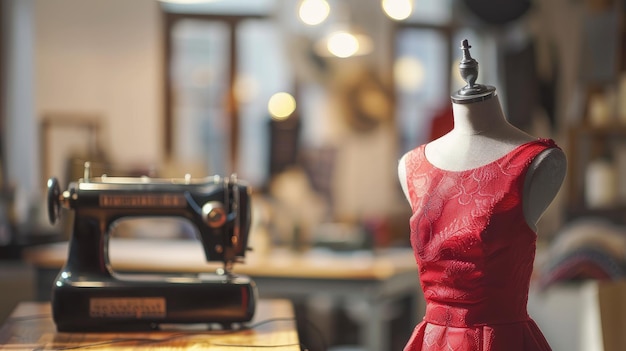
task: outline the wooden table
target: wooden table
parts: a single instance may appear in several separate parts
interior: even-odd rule
[[[252,251],[246,258],[245,264],[236,264],[233,272],[251,276],[256,283],[261,298],[288,298],[295,302],[303,301],[317,295],[327,296],[344,305],[357,302],[364,308],[363,318],[356,321],[359,327],[359,343],[365,350],[374,351],[391,349],[391,331],[389,311],[401,301],[410,301],[411,325],[407,327],[407,339],[412,328],[423,316],[423,303],[415,261],[411,249],[392,249],[373,252],[336,253],[318,250],[299,253],[285,250],[274,250],[268,254],[259,254]],[[109,253],[111,264],[116,272],[171,272],[194,273],[213,271],[221,265],[206,262],[201,245],[193,240],[156,240],[116,239],[109,242]],[[42,300],[49,299],[53,281],[67,258],[68,243],[58,243],[29,249],[24,252],[24,259],[37,267],[38,283],[38,298]]]
[[[100,350],[194,350],[207,349],[218,351],[265,350],[274,348],[287,351],[300,351],[300,347],[291,303],[286,300],[260,300],[255,317],[245,329],[224,331],[190,330],[120,333],[58,333],[51,317],[50,303],[24,302],[19,304],[0,330],[0,350],[13,350],[17,351],[34,350],[62,350],[77,349]]]

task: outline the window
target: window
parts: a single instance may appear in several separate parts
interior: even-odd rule
[[[217,174],[226,175],[234,173],[254,185],[262,184],[267,180],[269,168],[269,116],[267,112],[267,102],[272,95],[278,92],[293,92],[295,84],[289,67],[277,23],[261,14],[241,14],[242,8],[239,0],[236,16],[221,8],[208,14],[196,13],[166,12],[166,63],[168,71],[166,86],[166,154],[176,161],[193,167],[197,171],[200,164],[201,176]]]

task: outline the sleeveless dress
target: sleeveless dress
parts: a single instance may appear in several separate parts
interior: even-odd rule
[[[504,156],[484,166],[464,171],[450,171],[437,168],[427,161],[423,145],[409,152],[405,160],[410,201],[413,213],[410,219],[411,243],[419,270],[419,278],[426,302],[425,318],[416,327],[403,351],[551,351],[550,346],[536,324],[527,313],[528,294],[536,246],[536,233],[526,222],[522,206],[524,176],[534,157],[548,148],[559,147],[550,139],[538,139],[519,146]]]

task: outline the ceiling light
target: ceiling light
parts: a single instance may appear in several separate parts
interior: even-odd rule
[[[318,55],[328,57],[333,57],[346,58],[354,56],[359,56],[369,54],[373,48],[373,44],[370,37],[356,30],[347,30],[339,29],[331,32],[322,38],[316,43],[315,50]]]
[[[328,16],[330,12],[330,6],[326,0],[303,0],[300,5],[299,10],[299,17],[304,24],[313,25],[317,25],[323,22]]]
[[[160,0],[158,1],[166,3],[183,4],[194,4],[212,2],[216,0]]]
[[[272,119],[277,120],[284,120],[292,115],[296,108],[296,103],[295,99],[291,94],[284,92],[280,92],[275,94],[269,99],[268,104],[268,111]]]
[[[413,8],[412,0],[382,0],[381,2],[384,12],[391,18],[395,20],[403,20],[407,18],[411,15]]]

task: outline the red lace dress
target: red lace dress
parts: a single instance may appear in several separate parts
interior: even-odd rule
[[[536,246],[536,232],[528,226],[523,213],[522,200],[525,173],[534,157],[547,148],[557,147],[551,139],[540,139],[519,146],[502,158],[480,167],[464,171],[449,171],[440,169],[427,162],[423,145],[411,151],[405,161],[410,201],[413,213],[410,219],[411,242],[419,269],[419,276],[427,305],[424,320],[416,326],[404,350],[411,351],[547,351],[551,349],[544,336],[527,312],[528,293]]]

